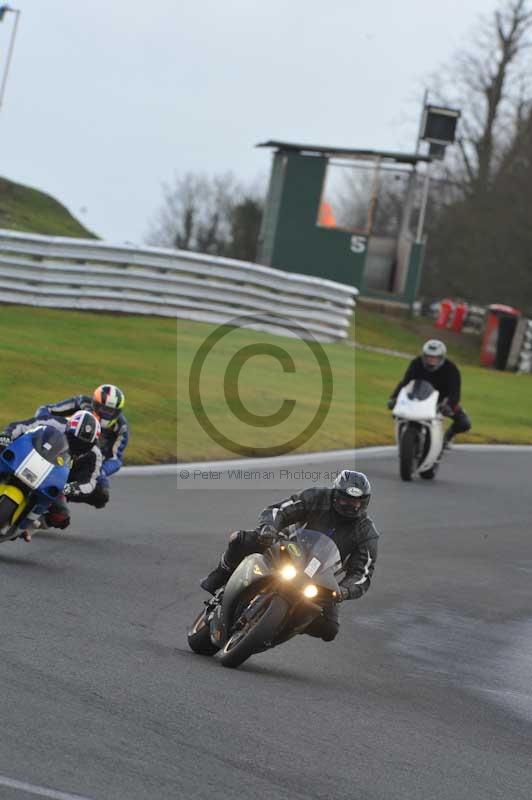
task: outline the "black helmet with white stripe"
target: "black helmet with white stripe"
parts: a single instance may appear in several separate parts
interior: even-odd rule
[[[97,441],[101,431],[100,423],[97,417],[92,412],[85,410],[80,410],[70,417],[67,423],[66,433],[70,449],[73,454],[78,454],[89,451]]]
[[[369,481],[365,474],[361,472],[345,469],[338,475],[333,484],[333,496],[332,500],[335,511],[342,516],[350,518],[356,518],[366,511],[370,501],[371,495],[371,486]]]

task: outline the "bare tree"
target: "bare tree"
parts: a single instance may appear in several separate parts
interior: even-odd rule
[[[188,172],[182,176],[176,175],[172,184],[163,184],[163,201],[151,225],[147,240],[149,244],[229,257],[250,259],[254,257],[263,204],[261,193],[256,183],[246,188],[230,172],[209,177],[203,174]]]
[[[467,47],[457,54],[452,72],[452,88],[440,84],[439,95],[443,101],[460,106],[463,113],[460,123],[461,136],[458,141],[459,169],[463,174],[464,188],[468,194],[478,195],[487,191],[509,142],[508,131],[513,132],[522,122],[530,98],[525,92],[528,54],[532,29],[532,13],[529,0],[507,0],[493,15],[482,18]]]
[[[440,89],[438,99],[461,107],[463,114],[460,124],[458,148],[449,148],[448,159],[443,171],[452,182],[453,192],[428,215],[429,240],[423,280],[423,292],[439,298],[447,293],[479,302],[507,302],[532,311],[532,281],[529,267],[532,239],[529,220],[532,215],[532,87],[528,78],[530,45],[532,41],[532,0],[505,0],[491,16],[484,18],[470,44],[456,59],[452,91]]]

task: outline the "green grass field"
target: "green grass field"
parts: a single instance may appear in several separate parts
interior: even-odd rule
[[[202,383],[202,400],[209,418],[227,436],[245,444],[250,452],[271,446],[273,451],[278,441],[286,441],[303,428],[319,404],[320,382],[313,357],[302,343],[266,336],[266,341],[282,343],[298,363],[298,375],[284,374],[281,365],[267,356],[256,357],[243,367],[239,386],[244,404],[255,414],[271,414],[278,408],[283,398],[298,398],[293,413],[282,425],[271,428],[243,425],[228,409],[224,397],[223,374],[234,352],[226,340],[212,350]],[[385,402],[409,363],[407,359],[351,348],[344,344],[323,345],[333,372],[333,401],[328,415],[320,430],[299,449],[307,451],[393,443],[393,423]],[[532,377],[478,368],[479,338],[445,333],[450,357],[461,366],[463,378],[463,404],[473,420],[473,430],[459,441],[476,442],[532,443],[532,429],[528,419],[532,403]],[[199,346],[214,326],[179,322],[178,330],[178,460],[220,458],[234,455],[202,430],[190,407],[188,385],[191,364]],[[408,352],[417,353],[425,339],[437,333],[426,321],[404,321],[365,310],[358,310],[354,337],[361,343]],[[257,335],[246,331],[232,333],[234,350],[258,340]]]
[[[21,306],[0,306],[0,335],[2,343],[2,390],[0,404],[0,425],[32,416],[38,405],[81,393],[91,394],[96,385],[106,382],[116,383],[124,390],[126,397],[126,415],[131,425],[131,440],[126,452],[127,464],[175,461],[176,425],[175,421],[176,365],[176,320],[151,317],[108,315],[33,308]]]
[[[417,353],[422,342],[430,338],[438,338],[445,341],[453,358],[461,364],[477,365],[479,360],[480,337],[472,335],[457,334],[446,330],[436,330],[432,322],[421,318],[405,318],[386,315],[358,306],[350,330],[350,337],[360,344],[391,349],[406,353]]]
[[[201,426],[192,409],[189,397],[189,387],[192,364],[201,344],[217,326],[178,321],[178,459],[182,461],[192,458],[201,459],[274,454],[311,424],[320,407],[323,383],[315,357],[306,344],[298,340],[234,329],[216,345],[208,356],[198,382],[202,402],[207,416],[217,430],[246,449],[235,453],[213,438]],[[353,402],[355,385],[355,349],[344,346],[324,345],[323,350],[332,370],[332,382],[326,378],[325,385],[333,390],[331,409],[318,432],[296,450],[325,450],[352,446],[354,442]],[[286,420],[268,427],[261,420],[243,421],[229,410],[224,390],[224,375],[229,364],[241,348],[252,346],[257,340],[283,349],[293,361],[294,372],[284,372],[281,363],[270,355],[255,355],[242,364],[238,385],[243,405],[252,414],[264,418],[274,414],[284,401],[297,401]],[[235,385],[230,385],[227,392],[230,404],[238,400]]]
[[[132,435],[126,463],[172,462],[177,457],[179,461],[225,458],[237,455],[203,430],[191,408],[189,390],[191,367],[202,344],[218,326],[178,321],[168,319],[72,312],[16,306],[0,307],[0,332],[3,344],[0,426],[32,415],[37,405],[80,393],[89,393],[101,382],[114,382],[125,390]],[[198,382],[206,415],[217,430],[246,448],[246,454],[272,454],[308,426],[320,406],[322,383],[313,353],[301,341],[234,329],[212,347]],[[409,362],[405,359],[357,349],[345,344],[329,344],[322,347],[332,371],[332,400],[329,412],[319,430],[295,450],[316,451],[393,442],[393,424],[384,403]],[[468,339],[455,349],[466,357],[456,359],[463,369],[463,403],[473,420],[473,431],[460,441],[532,443],[530,416],[532,405],[532,378],[475,367],[479,343]],[[360,341],[388,348],[416,352],[427,335],[426,330],[398,326],[398,321],[372,312],[358,312]],[[259,342],[287,351],[282,364],[271,355],[243,351],[247,358],[239,358],[238,352]],[[286,406],[286,419],[267,419],[291,400],[296,400],[294,407]],[[235,381],[224,388],[224,374],[232,362]],[[450,343],[450,357],[455,358],[454,344]]]
[[[90,238],[95,238],[94,234],[85,228],[62,204],[46,193],[5,179],[0,178],[0,228],[48,235]]]

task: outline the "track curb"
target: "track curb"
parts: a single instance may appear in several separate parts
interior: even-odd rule
[[[310,453],[295,454],[283,456],[248,459],[236,459],[221,461],[207,461],[154,465],[124,467],[117,475],[125,477],[138,477],[154,475],[178,475],[178,468],[191,471],[201,469],[222,471],[241,468],[271,468],[310,463],[315,464],[327,462],[336,459],[355,460],[359,457],[370,458],[385,457],[396,453],[396,445],[370,447]],[[453,446],[452,450],[458,452],[475,452],[482,451],[487,453],[500,452],[532,452],[532,445],[484,444],[462,444]]]

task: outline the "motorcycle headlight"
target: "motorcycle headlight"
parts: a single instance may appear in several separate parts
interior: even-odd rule
[[[292,580],[296,576],[297,572],[296,568],[291,564],[287,564],[282,568],[280,572],[281,576],[284,580]]]
[[[308,598],[315,598],[318,593],[318,589],[315,585],[311,584],[308,584],[303,591],[304,596]]]

